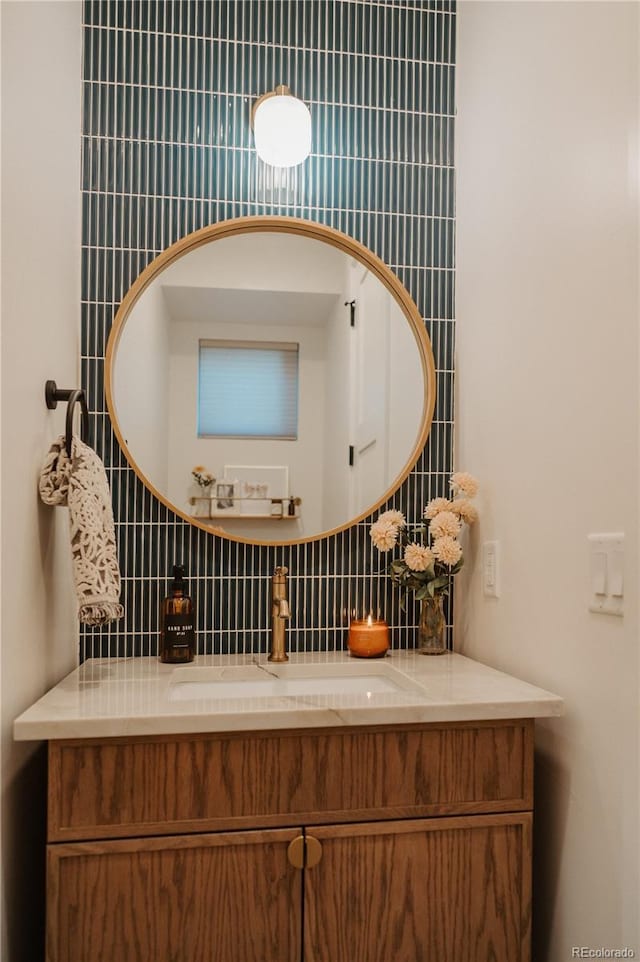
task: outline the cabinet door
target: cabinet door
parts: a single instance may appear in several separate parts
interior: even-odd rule
[[[527,814],[446,818],[327,827],[309,827],[306,832],[320,841],[323,850],[318,865],[305,871],[304,902],[304,962],[513,962],[529,962],[531,815]]]
[[[287,859],[288,844],[299,832],[293,829],[192,836],[137,839],[123,841],[53,845],[48,846],[48,891],[47,962],[299,962],[301,937],[302,875]]]

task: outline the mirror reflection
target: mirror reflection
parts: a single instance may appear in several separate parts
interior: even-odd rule
[[[217,238],[168,261],[130,306],[124,303],[114,326],[107,394],[116,430],[135,469],[164,501],[197,523],[241,540],[280,543],[312,538],[350,523],[372,508],[400,482],[419,453],[429,406],[428,364],[431,354],[427,339],[378,276],[356,257],[326,241],[281,230],[261,230]]]

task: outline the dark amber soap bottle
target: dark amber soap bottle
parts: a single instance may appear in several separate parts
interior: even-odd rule
[[[195,635],[193,605],[192,599],[188,596],[183,567],[176,564],[173,568],[173,580],[170,587],[170,594],[162,601],[160,613],[161,625],[160,650],[160,660],[165,663],[190,663],[195,657]]]

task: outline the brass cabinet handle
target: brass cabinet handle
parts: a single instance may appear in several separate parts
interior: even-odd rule
[[[322,856],[322,847],[320,842],[314,837],[300,835],[293,839],[288,846],[287,854],[289,862],[297,869],[311,868],[318,864]]]

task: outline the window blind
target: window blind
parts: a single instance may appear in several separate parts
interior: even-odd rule
[[[299,345],[294,343],[218,340],[200,340],[199,345],[198,415],[198,435],[222,437],[296,439],[298,416],[298,365]]]

